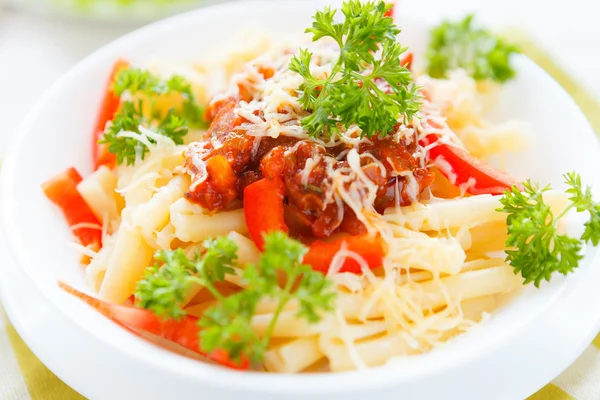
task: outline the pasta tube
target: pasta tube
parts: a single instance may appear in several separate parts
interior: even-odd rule
[[[100,222],[104,223],[118,219],[118,209],[115,190],[117,181],[116,176],[112,173],[110,169],[105,166],[100,166],[96,171],[84,179],[78,184],[77,189],[94,214]]]
[[[415,203],[411,206],[403,207],[399,211],[393,208],[387,209],[384,217],[388,222],[405,226],[413,230],[430,231],[439,231],[451,228],[459,228],[465,225],[474,226],[479,224],[506,220],[506,214],[495,210],[503,207],[499,201],[499,196],[485,195],[478,195],[455,200],[447,200],[428,203]],[[552,207],[553,212],[558,214],[567,207],[568,199],[564,193],[553,191],[544,193],[544,201]]]
[[[139,231],[125,223],[122,223],[117,234],[116,240],[113,251],[108,261],[106,274],[99,292],[99,296],[103,300],[119,304],[124,302],[134,291],[137,283],[143,276],[145,270],[152,258],[153,250],[144,240]]]
[[[106,236],[103,241],[103,246],[100,250],[91,260],[90,264],[86,267],[85,271],[87,283],[94,291],[98,292],[101,286],[108,267],[108,261],[114,249],[115,236]]]
[[[505,244],[507,237],[507,227],[505,221],[495,221],[497,222],[486,223],[475,227],[470,230],[471,234],[471,246],[469,250],[484,253],[488,252],[501,251],[505,249]]]
[[[285,311],[280,314],[272,332],[272,337],[301,337],[312,336],[327,330],[330,325],[330,320],[324,318],[318,323],[312,324],[302,318],[298,318],[295,311]],[[253,328],[259,336],[264,336],[266,333],[273,318],[273,313],[263,314],[255,315],[252,320],[252,324]]]
[[[154,243],[157,249],[167,250],[171,249],[172,243],[175,238],[175,229],[173,225],[169,222],[163,228],[156,232],[155,237]]]
[[[189,177],[181,175],[173,178],[167,185],[162,187],[149,201],[136,207],[132,214],[132,222],[133,226],[138,227],[142,235],[148,243],[156,242],[156,232],[166,226],[169,221],[170,207],[175,202],[183,197],[189,186]]]
[[[274,372],[295,373],[303,370],[323,358],[323,354],[318,345],[318,340],[316,336],[314,337],[297,339],[291,342],[270,349],[265,353],[264,364],[267,371]]]
[[[251,263],[254,264],[258,262],[261,254],[259,250],[256,246],[252,240],[235,231],[231,231],[227,236],[238,246],[237,257],[237,261],[240,266],[243,266]]]
[[[513,268],[506,264],[501,266],[466,272],[456,275],[419,283],[409,283],[396,287],[396,297],[400,302],[409,299],[422,309],[433,309],[447,305],[449,300],[459,300],[463,301],[482,296],[508,292],[522,286],[522,278],[514,274]],[[348,294],[340,295],[338,299],[338,305],[347,319],[379,318],[383,316],[381,305],[376,304],[365,311],[365,305],[371,304],[370,299],[373,291],[366,291],[356,294]]]
[[[205,214],[203,209],[199,205],[191,203],[185,199],[180,199],[171,205],[170,209],[171,215],[171,222],[175,228],[176,237],[184,242],[200,242],[208,238],[227,234],[233,230],[241,234],[247,233],[247,229],[242,209],[231,211],[219,212],[212,215]]]
[[[147,202],[151,199],[156,190],[169,182],[173,175],[173,171],[179,166],[183,164],[183,157],[181,149],[173,145],[166,148],[153,148],[150,153],[143,162],[132,167],[119,167],[118,170],[119,177],[117,185],[117,192],[121,194],[125,199],[126,206],[131,209],[136,206]],[[127,219],[125,215],[122,219]]]
[[[409,268],[425,270],[435,273],[444,273],[453,275],[460,272],[465,260],[466,256],[459,242],[453,238],[407,238],[395,239],[389,246],[390,250],[389,255],[394,265],[397,265],[403,268]]]
[[[352,343],[348,346],[338,338],[329,336],[322,336],[319,342],[319,346],[329,361],[331,371],[340,371],[351,370],[367,366],[375,366],[384,364],[392,357],[402,355],[407,355],[419,353],[415,349],[410,346],[402,334],[400,332],[393,334],[388,334],[382,337],[372,339],[357,343]]]

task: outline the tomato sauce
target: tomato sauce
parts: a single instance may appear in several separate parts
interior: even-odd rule
[[[214,105],[212,109],[207,110],[207,115],[215,116],[204,139],[206,152],[201,156],[206,164],[205,180],[199,184],[193,185],[186,195],[187,199],[213,211],[228,209],[236,199],[242,198],[245,187],[263,178],[281,177],[285,184],[285,218],[291,233],[296,236],[326,237],[337,231],[347,232],[354,235],[364,234],[366,230],[350,207],[344,205],[341,213],[336,202],[327,197],[331,182],[330,172],[349,166],[344,154],[352,147],[343,145],[327,147],[312,141],[283,136],[277,138],[249,136],[236,128],[244,122],[234,111],[238,101],[232,97]],[[361,143],[356,150],[361,156],[361,167],[366,176],[378,187],[374,208],[379,212],[398,203],[405,206],[411,203],[407,182],[403,172],[410,171],[416,182],[419,194],[433,182],[434,174],[421,166],[414,156],[417,149],[417,143],[414,137],[396,141],[390,138],[375,138]],[[192,176],[201,173],[192,161],[194,155],[187,151],[185,166]],[[313,163],[312,167],[307,170],[307,162]],[[395,199],[398,192],[401,198]]]

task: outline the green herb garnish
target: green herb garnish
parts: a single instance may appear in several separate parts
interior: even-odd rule
[[[302,264],[301,260],[308,249],[279,231],[265,235],[265,250],[257,265],[246,265],[241,275],[246,288],[228,297],[221,294],[214,284],[225,280],[226,274],[236,274],[237,245],[227,237],[204,241],[203,245],[206,250],[204,255],[197,254],[190,260],[181,249],[157,252],[155,259],[162,264],[148,268],[145,277],[138,284],[136,292],[140,307],[146,308],[165,318],[179,318],[185,315],[182,305],[187,290],[197,284],[206,287],[216,299],[217,304],[207,309],[199,320],[201,350],[209,354],[218,349],[226,351],[232,360],[237,361],[244,357],[257,364],[262,360],[278,318],[288,302],[294,299],[300,305],[296,316],[313,323],[320,321],[321,312],[332,311],[335,294],[331,289],[331,282],[307,265]],[[266,334],[262,337],[258,336],[252,326],[252,319],[259,301],[269,298],[278,302]],[[279,278],[283,281],[280,287]]]
[[[449,71],[459,68],[463,69],[476,80],[483,80],[490,79],[503,83],[513,78],[516,73],[509,62],[511,54],[519,52],[518,48],[493,35],[489,30],[473,27],[473,15],[468,15],[465,19],[459,22],[452,22],[446,21],[432,30],[430,43],[427,51],[428,67],[428,74],[434,78],[446,78]]]
[[[345,18],[343,22],[334,22],[336,11],[327,7],[315,14],[313,25],[305,31],[313,34],[313,42],[328,36],[332,38],[340,48],[340,55],[329,76],[323,79],[316,78],[311,72],[310,64],[313,55],[305,48],[290,60],[290,69],[303,77],[304,81],[299,89],[301,106],[312,113],[302,120],[302,125],[311,136],[321,136],[328,137],[339,132],[342,127],[346,128],[356,124],[362,131],[362,135],[369,137],[376,135],[385,136],[393,131],[400,117],[409,121],[420,108],[419,100],[410,71],[401,65],[400,57],[407,49],[396,41],[396,35],[400,33],[392,18],[384,15],[393,6],[382,1],[364,3],[358,0],[350,0],[343,3],[341,10]]]
[[[125,162],[129,165],[133,165],[138,157],[143,160],[148,150],[144,144],[134,138],[124,137],[118,134],[124,131],[140,134],[139,126],[151,127],[157,133],[168,137],[178,144],[183,144],[183,137],[188,133],[189,125],[200,127],[204,125],[202,108],[196,103],[189,82],[180,76],[175,75],[165,81],[153,75],[148,71],[136,68],[128,68],[119,72],[111,89],[119,96],[127,95],[129,99],[122,101],[120,109],[113,119],[112,123],[106,130],[104,136],[99,143],[108,145],[109,151],[117,155],[117,164]],[[182,106],[178,109],[172,108],[165,113],[161,113],[155,105],[161,96],[176,93],[182,97]],[[152,143],[153,139],[147,138]]]
[[[591,243],[596,247],[600,241],[600,203],[593,201],[589,186],[583,189],[579,175],[573,172],[564,175],[566,184],[570,187],[566,192],[571,195],[569,206],[559,215],[555,217],[549,205],[544,202],[543,193],[551,189],[547,186],[542,188],[538,185],[532,184],[529,180],[523,183],[523,190],[516,187],[506,191],[505,196],[499,200],[503,206],[499,211],[507,213],[508,237],[506,243],[508,248],[506,260],[525,278],[525,283],[533,282],[537,288],[543,279],[549,281],[552,274],[556,272],[566,275],[574,270],[582,258],[581,251],[584,243]],[[558,223],[572,208],[579,212],[589,212],[590,218],[585,224],[585,231],[580,238],[571,237],[566,234],[559,234],[557,230]]]

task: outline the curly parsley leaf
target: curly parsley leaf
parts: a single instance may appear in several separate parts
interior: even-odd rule
[[[194,282],[198,283],[196,266],[198,262],[198,256],[190,260],[181,249],[170,251],[158,251],[154,256],[156,264],[146,270],[144,278],[138,282],[135,295],[139,302],[139,307],[152,310],[157,315],[163,317],[169,317],[178,319],[186,314],[181,306],[185,298],[186,293],[192,286]]]
[[[234,267],[237,265],[237,253],[238,247],[229,237],[220,237],[216,239],[208,239],[203,242],[203,247],[207,249],[206,253],[198,266],[198,270],[202,276],[203,280],[211,285],[215,283],[224,281],[226,274],[231,274],[235,273]]]
[[[123,135],[124,132],[130,132],[136,135],[141,135],[139,127],[144,125],[152,127],[156,133],[169,137],[175,144],[183,144],[183,138],[188,132],[188,127],[184,118],[178,117],[171,109],[167,114],[158,124],[154,121],[148,121],[144,116],[142,112],[142,101],[139,99],[137,108],[134,102],[127,101],[122,103],[120,112],[116,114],[112,122],[107,128],[102,139],[98,142],[101,144],[108,144],[109,151],[117,155],[117,164],[121,164],[124,162],[128,165],[133,165],[137,159],[143,160],[149,150],[146,145],[136,138]],[[145,137],[151,143],[156,143],[151,137]]]
[[[331,282],[322,274],[301,263],[302,258],[308,249],[279,231],[265,235],[265,250],[257,264],[245,266],[241,277],[245,289],[227,297],[220,293],[215,283],[224,281],[227,274],[236,274],[238,245],[226,236],[207,240],[202,244],[206,252],[202,255],[198,254],[189,259],[181,249],[157,252],[155,256],[157,264],[147,269],[145,276],[137,285],[136,294],[139,306],[151,310],[158,315],[167,318],[180,318],[186,314],[182,307],[185,297],[192,285],[200,285],[208,289],[214,296],[216,304],[208,308],[198,322],[200,329],[200,349],[209,354],[217,350],[226,351],[232,361],[239,361],[244,358],[256,363],[261,362],[278,319],[287,303],[295,299],[299,305],[298,318],[303,318],[312,323],[319,322],[323,312],[332,310],[335,294],[331,289]],[[265,335],[258,335],[253,327],[252,322],[258,303],[264,299],[274,300],[277,306]],[[284,282],[280,285],[282,277]]]
[[[392,6],[382,1],[364,3],[358,0],[349,0],[343,3],[341,10],[345,17],[343,22],[335,22],[334,18],[337,11],[327,7],[315,14],[313,24],[305,32],[313,34],[313,41],[328,37],[333,39],[340,48],[340,55],[330,74],[322,79],[316,78],[311,71],[312,54],[303,48],[290,61],[290,69],[303,77],[304,81],[298,90],[300,95],[299,103],[312,114],[302,119],[302,124],[309,134],[316,137],[321,136],[329,137],[339,132],[342,127],[347,128],[355,124],[361,129],[364,136],[385,135],[391,133],[401,117],[409,121],[420,108],[419,98],[410,71],[401,65],[400,56],[407,50],[396,41],[396,35],[401,32],[394,23],[392,18],[385,15]]]
[[[307,250],[302,244],[290,238],[281,231],[265,235],[265,250],[257,265],[247,265],[241,277],[245,285],[245,289],[208,309],[200,320],[202,330],[200,339],[202,350],[209,353],[218,349],[225,349],[235,361],[243,354],[251,361],[256,363],[261,362],[278,319],[288,301],[297,300],[301,306],[297,314],[298,318],[303,318],[312,323],[319,322],[322,313],[333,309],[335,294],[331,289],[331,282],[323,275],[302,264],[301,260]],[[274,300],[277,305],[270,323],[264,336],[260,337],[252,328],[252,319],[259,301],[266,298]],[[278,277],[284,277],[284,283],[280,286]]]
[[[468,15],[464,20],[457,22],[445,21],[431,31],[431,40],[426,54],[428,61],[428,74],[434,78],[446,78],[449,71],[459,68],[463,69],[476,80],[491,79],[503,83],[513,78],[516,73],[510,63],[511,54],[520,52],[518,48],[493,35],[489,30],[473,26],[473,15]]]
[[[590,218],[584,225],[585,229],[581,239],[587,243],[591,242],[596,247],[600,242],[600,203],[594,201],[591,192],[591,187],[589,186],[583,189],[580,176],[573,172],[564,175],[565,181],[569,188],[566,192],[571,195],[570,200],[578,212],[589,212]]]
[[[529,181],[524,182],[522,190],[515,186],[506,192],[504,197],[499,200],[503,206],[499,211],[507,213],[508,237],[505,243],[508,247],[506,261],[512,265],[516,273],[521,273],[526,283],[534,282],[536,287],[544,280],[549,281],[552,274],[556,272],[566,275],[575,269],[582,258],[581,252],[584,242],[590,242],[596,247],[600,239],[600,205],[593,201],[590,188],[583,189],[579,175],[573,172],[564,175],[566,184],[570,187],[566,192],[572,196],[568,199],[572,202],[560,215],[555,216],[549,205],[544,202],[543,194],[549,190],[550,186],[542,187]],[[557,223],[572,209],[581,212],[588,211],[591,217],[585,224],[585,230],[581,238],[576,238],[563,234],[558,234]]]
[[[188,133],[188,129],[186,119],[182,117],[176,115],[174,111],[170,109],[164,119],[159,123],[157,129],[157,133],[159,133],[170,138],[175,144],[184,144],[183,137]]]
[[[178,75],[173,75],[166,83],[167,89],[167,93],[176,92],[181,94],[183,101],[181,108],[181,115],[188,123],[191,127],[206,127],[206,123],[203,116],[204,112],[203,108],[195,101],[195,97],[192,91],[190,83],[184,78]]]
[[[139,302],[140,307],[152,310],[156,315],[165,317],[178,318],[187,314],[182,310],[182,305],[188,290],[196,284],[213,288],[215,282],[224,280],[226,274],[235,272],[233,268],[236,264],[237,254],[237,245],[227,237],[222,237],[215,240],[210,239],[204,242],[203,247],[207,250],[203,256],[197,253],[190,259],[182,249],[167,251],[162,250],[155,253],[154,257],[156,264],[148,268],[143,279],[138,282],[135,295]]]
[[[129,99],[122,101],[120,108],[99,143],[108,144],[109,151],[117,155],[117,164],[125,162],[129,165],[134,164],[136,159],[143,160],[149,149],[142,142],[131,137],[124,137],[120,132],[131,132],[140,135],[139,126],[143,126],[154,129],[158,133],[168,137],[178,144],[183,144],[183,138],[188,132],[188,125],[200,127],[204,126],[203,110],[196,102],[189,82],[180,76],[174,75],[165,81],[153,75],[149,71],[136,68],[128,68],[121,70],[117,75],[111,90],[119,96],[125,96]],[[182,102],[180,107],[170,109],[165,113],[161,113],[156,110],[155,103],[163,97],[174,93],[181,95]],[[148,137],[149,142],[154,143],[152,139]]]
[[[134,138],[121,136],[121,132],[130,132],[139,133],[139,127],[144,121],[141,109],[143,104],[137,103],[137,109],[134,102],[129,101],[123,103],[120,110],[106,129],[102,138],[99,142],[101,144],[107,144],[109,152],[116,154],[118,164],[125,162],[129,165],[134,164],[137,156],[143,159],[145,154],[148,150],[142,143]]]
[[[131,67],[122,69],[116,76],[112,89],[117,96],[122,96],[126,91],[132,94],[139,93],[143,93],[148,95],[157,94],[166,94],[166,85],[157,77],[151,74],[148,70],[145,70],[138,68]]]

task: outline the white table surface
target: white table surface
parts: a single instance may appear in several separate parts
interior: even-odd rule
[[[96,49],[135,27],[119,25],[109,26],[87,21],[57,20],[0,6],[0,157],[4,154],[21,121],[38,98],[54,81],[78,61]],[[425,15],[435,13],[450,15],[461,15],[468,11],[476,10],[481,19],[522,28],[536,38],[571,73],[600,97],[600,2],[593,0],[571,0],[566,2],[539,0],[505,0],[501,1],[465,0],[400,0],[400,10]]]

